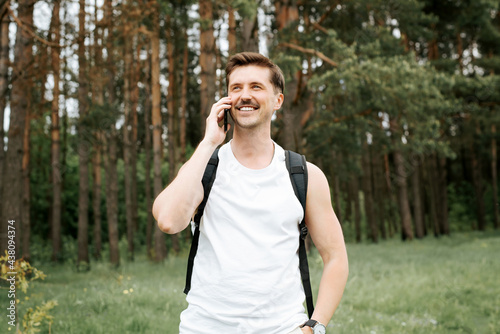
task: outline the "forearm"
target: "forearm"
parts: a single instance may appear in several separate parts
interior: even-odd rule
[[[160,229],[166,233],[172,234],[180,232],[188,226],[191,218],[195,210],[200,203],[203,197],[203,190],[201,182],[206,165],[217,145],[206,141],[202,141],[197,148],[190,159],[181,169],[176,177],[157,197],[153,205],[153,214],[157,221]]]
[[[320,283],[317,301],[312,318],[326,325],[328,324],[339,304],[341,300],[348,276],[348,263],[346,254],[343,254],[325,262],[322,277]]]

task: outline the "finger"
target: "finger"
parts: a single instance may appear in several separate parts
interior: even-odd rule
[[[222,109],[218,112],[217,117],[218,122],[224,118],[224,113],[226,109],[230,109],[231,107],[231,105],[229,104],[223,104],[225,105],[221,105],[221,107]]]

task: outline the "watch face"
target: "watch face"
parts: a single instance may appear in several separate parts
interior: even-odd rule
[[[316,334],[326,334],[326,330],[325,326],[321,324],[316,324],[318,325],[314,326],[314,329],[313,333]]]

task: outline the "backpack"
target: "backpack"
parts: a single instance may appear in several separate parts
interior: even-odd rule
[[[304,156],[292,151],[286,150],[285,155],[286,165],[295,194],[302,206],[304,213],[304,218],[298,226],[300,231],[299,246],[299,268],[306,298],[306,303],[310,319],[314,310],[313,301],[305,242],[308,232],[305,222],[305,214],[307,191],[308,178],[306,160]],[[197,252],[200,232],[199,226],[210,191],[214,182],[219,160],[218,155],[219,147],[213,153],[204,172],[202,183],[204,190],[204,197],[198,208],[194,218],[195,228],[189,255],[184,293],[188,294],[191,287],[191,279],[195,256]]]

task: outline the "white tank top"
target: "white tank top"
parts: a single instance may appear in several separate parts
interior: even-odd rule
[[[295,195],[285,163],[285,152],[277,143],[271,164],[265,168],[257,170],[246,168],[237,161],[232,152],[230,144],[226,144],[219,150],[219,163],[216,176],[200,225],[199,247],[194,262],[191,290],[187,296],[188,308],[181,313],[180,334],[220,334],[252,333],[281,334],[288,333],[308,319],[303,304],[305,298],[300,276],[298,255],[299,239],[298,225],[303,217],[303,209]]]

